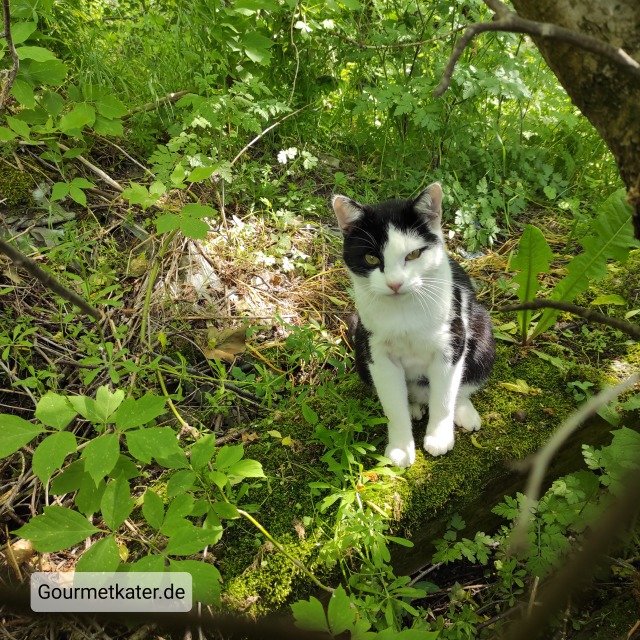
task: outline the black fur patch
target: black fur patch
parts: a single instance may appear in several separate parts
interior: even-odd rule
[[[360,377],[365,384],[372,386],[373,382],[369,368],[369,364],[372,360],[369,342],[370,332],[365,328],[361,322],[358,322],[355,331],[355,361],[356,369]]]

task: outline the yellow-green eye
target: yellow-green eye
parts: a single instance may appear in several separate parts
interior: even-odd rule
[[[373,265],[377,265],[380,263],[380,259],[376,256],[371,254],[366,254],[365,257],[365,261],[370,265],[375,266]]]
[[[419,249],[417,249],[413,251],[406,255],[406,261],[409,261],[417,259],[421,254],[423,252]]]

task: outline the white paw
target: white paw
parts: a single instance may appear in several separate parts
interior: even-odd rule
[[[424,417],[425,411],[425,407],[418,403],[410,403],[410,410],[411,416],[413,420],[420,420]]]
[[[480,416],[469,399],[462,402],[456,406],[454,420],[457,425],[468,431],[476,431],[480,429],[481,425],[481,420]]]
[[[432,429],[427,428],[427,433],[424,439],[424,447],[427,452],[434,456],[439,456],[445,454],[453,448],[454,444],[454,435],[453,424],[449,425],[440,425],[439,427]]]
[[[415,446],[413,440],[411,442],[401,447],[390,444],[386,446],[385,457],[389,458],[394,466],[405,468],[411,466],[415,460]]]

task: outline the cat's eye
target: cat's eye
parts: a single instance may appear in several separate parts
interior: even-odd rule
[[[376,256],[371,254],[366,254],[365,257],[365,261],[370,265],[375,266],[373,265],[377,265],[380,263],[380,259]]]
[[[406,255],[405,260],[408,261],[414,260],[418,258],[421,255],[422,251],[421,249],[416,249]]]

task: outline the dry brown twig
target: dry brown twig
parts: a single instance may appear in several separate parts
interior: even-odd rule
[[[622,49],[582,33],[570,30],[551,23],[546,23],[528,20],[521,17],[510,9],[499,0],[484,0],[485,4],[496,13],[492,22],[475,23],[468,26],[462,36],[456,43],[445,68],[440,82],[433,92],[434,97],[441,97],[449,87],[455,67],[462,54],[473,38],[478,34],[491,31],[501,31],[515,33],[523,33],[556,40],[568,43],[595,54],[606,58],[618,65],[625,67],[632,74],[640,78],[640,63]]]

